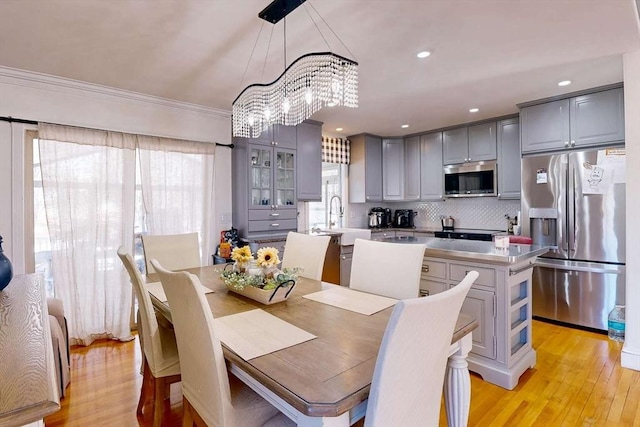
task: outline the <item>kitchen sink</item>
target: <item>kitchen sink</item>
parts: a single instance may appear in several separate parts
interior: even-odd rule
[[[327,229],[322,229],[321,232],[340,234],[340,245],[345,246],[354,245],[355,239],[359,238],[369,240],[371,239],[371,230],[367,229],[351,228],[329,228]]]

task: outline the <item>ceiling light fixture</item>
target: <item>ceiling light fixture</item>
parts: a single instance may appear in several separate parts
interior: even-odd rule
[[[571,84],[571,81],[569,80],[563,80],[558,83],[558,86],[566,86]]]
[[[340,127],[339,127],[335,129],[337,130],[336,131],[340,132],[344,129]]]
[[[430,56],[431,53],[428,51],[422,51],[417,54],[417,57],[423,59],[421,58],[425,58],[429,56]]]
[[[408,124],[405,124],[401,125],[401,128],[407,128],[410,126]]]
[[[478,112],[480,110],[477,108],[471,108],[469,111],[469,112],[474,113]]]
[[[286,16],[307,0],[275,0],[257,15],[261,18],[273,24],[284,18],[284,72],[273,82],[266,84],[252,84],[246,87],[232,103],[232,132],[234,137],[246,137],[257,138],[265,129],[274,124],[281,124],[294,127],[325,106],[344,106],[352,108],[358,108],[358,63],[330,51],[304,54],[287,66],[286,53]],[[312,5],[308,3],[324,23],[328,26]],[[353,56],[344,43],[338,39],[347,50]],[[311,18],[319,32],[316,22]],[[330,48],[324,37],[326,45]]]

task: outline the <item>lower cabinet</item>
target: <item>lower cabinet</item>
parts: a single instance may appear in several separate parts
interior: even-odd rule
[[[352,262],[353,250],[353,246],[340,246],[340,286],[350,286],[350,278]]]
[[[461,310],[476,319],[480,325],[472,333],[473,347],[468,357],[469,369],[481,375],[484,380],[510,390],[518,384],[519,378],[526,370],[536,365],[536,354],[532,346],[531,318],[532,314],[531,290],[533,266],[532,259],[509,265],[481,263],[474,260],[450,259],[430,257],[427,249],[422,268],[420,287],[422,295],[427,297],[444,291],[458,284],[470,270],[478,271],[479,276],[469,291]]]

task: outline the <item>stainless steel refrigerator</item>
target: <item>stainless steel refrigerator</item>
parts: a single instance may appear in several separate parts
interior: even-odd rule
[[[521,201],[522,233],[533,238],[534,243],[551,245],[555,248],[538,259],[533,275],[533,315],[539,317],[606,331],[609,311],[617,304],[624,304],[625,270],[625,210],[624,147],[609,147],[584,151],[576,151],[548,154],[523,156],[522,161],[522,196]]]

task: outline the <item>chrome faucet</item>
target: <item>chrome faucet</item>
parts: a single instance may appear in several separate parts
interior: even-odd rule
[[[341,222],[341,218],[342,218],[344,214],[344,210],[340,196],[336,195],[335,195],[331,197],[329,204],[329,228],[330,228],[335,225],[336,225],[335,221],[332,221],[333,210],[333,203],[334,199],[338,199],[338,218],[339,218],[338,222]]]

